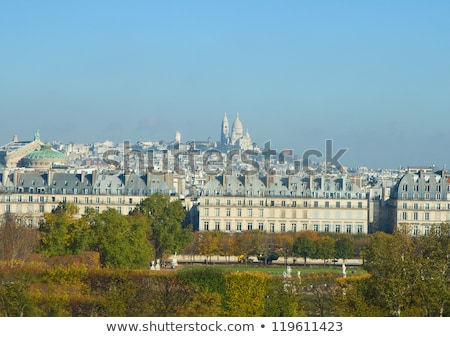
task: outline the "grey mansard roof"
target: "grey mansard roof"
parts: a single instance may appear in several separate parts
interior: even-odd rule
[[[446,171],[438,171],[434,172],[429,169],[419,169],[415,171],[411,170],[404,175],[391,189],[391,197],[395,199],[410,200],[450,200],[450,177]]]
[[[278,176],[270,175],[261,177],[256,175],[244,175],[240,176],[228,175],[222,175],[211,178],[204,186],[201,193],[203,195],[216,196],[228,195],[232,196],[263,197],[294,197],[337,198],[360,198],[364,197],[359,187],[351,181],[349,177],[331,177],[319,176],[315,177],[305,176]]]
[[[16,192],[33,193],[64,194],[91,194],[124,195],[150,195],[156,193],[170,194],[172,192],[167,183],[159,176],[148,174],[143,175],[131,174],[124,175],[124,174],[99,173],[95,171],[91,173],[42,172],[22,172],[18,171],[10,173],[6,171],[0,172],[0,193],[12,193]]]

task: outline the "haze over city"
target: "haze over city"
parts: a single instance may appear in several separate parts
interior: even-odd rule
[[[261,146],[269,140],[277,150],[292,149],[299,157],[305,150],[313,148],[325,151],[325,140],[333,139],[333,154],[343,147],[348,149],[341,161],[343,165],[385,168],[413,165],[435,165],[441,168],[449,163],[450,51],[450,3],[446,1],[344,1],[175,1],[167,2],[145,1],[85,1],[69,2],[51,1],[29,2],[19,0],[0,4],[0,38],[2,45],[0,56],[0,109],[1,115],[0,144],[8,143],[15,134],[22,140],[31,139],[38,128],[44,141],[87,143],[98,141],[173,140],[176,130],[181,133],[183,142],[190,140],[220,140],[220,125],[225,111],[232,121],[238,113],[245,128],[249,129],[253,141]]]

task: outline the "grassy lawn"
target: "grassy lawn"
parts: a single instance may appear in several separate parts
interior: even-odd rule
[[[208,266],[212,268],[219,268],[227,272],[239,272],[237,271],[246,272],[263,272],[272,274],[277,275],[282,275],[286,270],[285,266],[276,264],[271,265],[255,264],[226,264],[202,265],[203,267]],[[295,276],[299,270],[302,275],[309,273],[332,272],[338,273],[342,273],[342,269],[341,266],[329,266],[313,265],[304,267],[300,265],[291,266],[291,275]],[[347,266],[346,271],[347,275],[356,274],[366,273],[365,270],[358,266]],[[183,268],[191,268],[196,266],[185,265]]]

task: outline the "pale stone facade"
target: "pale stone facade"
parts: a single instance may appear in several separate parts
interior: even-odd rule
[[[324,232],[351,233],[369,233],[369,202],[367,196],[355,185],[345,177],[330,178],[324,177],[305,177],[293,176],[285,177],[269,176],[265,177],[249,176],[228,176],[222,175],[211,179],[205,186],[199,198],[196,208],[198,215],[198,230],[203,231],[215,230],[227,232],[239,232],[247,230],[259,230],[271,233],[290,232],[309,230]]]
[[[445,170],[437,171],[427,168],[411,168],[397,183],[392,189],[391,193],[391,197],[388,201],[390,225],[389,231],[396,229],[406,230],[411,235],[415,236],[426,235],[432,228],[450,220],[450,176]]]

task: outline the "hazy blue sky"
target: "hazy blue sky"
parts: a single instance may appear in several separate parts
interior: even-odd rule
[[[182,141],[220,139],[220,125],[225,111],[232,123],[238,111],[244,128],[248,128],[254,142],[262,145],[270,139],[275,150],[292,149],[299,155],[311,148],[324,152],[326,138],[334,141],[334,153],[340,148],[349,148],[341,160],[342,165],[395,168],[401,166],[434,164],[439,167],[449,164],[450,132],[450,1],[320,1],[244,1],[144,1],[27,1],[16,0],[0,2],[0,144],[6,144],[16,133],[21,140],[31,139],[36,129],[40,130],[42,140],[85,143],[108,140],[172,140],[176,131],[181,131]]]

